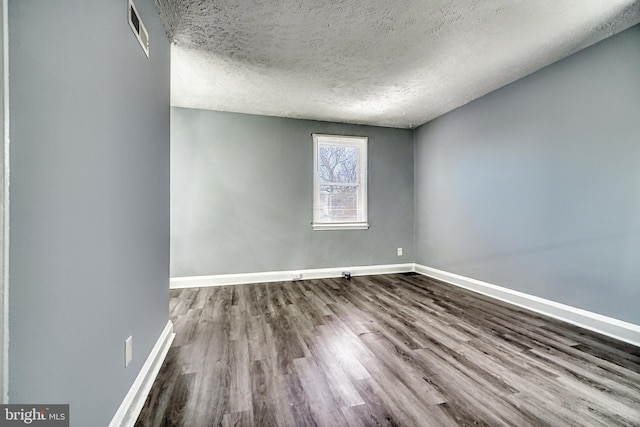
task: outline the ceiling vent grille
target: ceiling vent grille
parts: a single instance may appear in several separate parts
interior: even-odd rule
[[[147,57],[149,57],[149,40],[147,31],[132,0],[128,0],[128,18],[129,24]]]

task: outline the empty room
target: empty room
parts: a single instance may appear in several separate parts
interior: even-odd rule
[[[1,391],[0,423],[53,421],[72,426],[640,426],[640,2],[635,0],[470,1],[150,0],[2,0],[3,149]]]

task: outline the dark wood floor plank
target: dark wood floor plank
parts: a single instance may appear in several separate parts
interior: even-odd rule
[[[335,398],[328,383],[325,373],[315,361],[313,358],[301,358],[294,361],[297,376],[300,380],[304,393],[307,397],[312,416],[315,423],[320,426],[328,426],[345,425],[346,421],[340,409],[339,400]]]
[[[537,419],[540,426],[547,426],[552,427],[556,426],[579,427],[589,426],[592,427],[598,426],[603,427],[607,426],[592,416],[582,414],[573,407],[572,409],[563,407],[559,405],[555,405],[548,400],[540,399],[540,396],[532,393],[521,393],[505,397],[516,409],[529,417]]]
[[[247,314],[247,340],[249,351],[249,357],[251,361],[259,360],[263,360],[267,358],[267,346],[264,321],[260,316],[252,316]]]
[[[552,350],[533,349],[529,353],[548,364],[556,367],[561,370],[563,375],[572,377],[588,385],[611,395],[619,395],[621,399],[637,393],[639,384],[626,384],[625,377],[610,372],[604,369],[599,366],[574,357],[571,353]]]
[[[604,416],[608,414],[615,415],[618,420],[623,420],[631,425],[640,425],[640,406],[633,404],[629,405],[628,399],[621,399],[619,395],[611,395],[605,391],[599,390],[575,378],[567,376],[558,378],[559,383],[565,386],[567,390],[571,390],[583,397],[584,400],[588,402],[589,406]]]
[[[317,325],[311,317],[306,313],[302,310],[298,304],[291,304],[286,307],[285,310],[287,317],[291,319],[293,324],[297,331],[303,338],[318,335]]]
[[[392,400],[388,398],[386,391],[380,387],[371,377],[363,380],[358,380],[353,383],[360,396],[365,400],[367,407],[364,411],[370,418],[366,420],[361,420],[367,425],[374,425],[365,423],[372,418],[375,420],[385,420],[379,425],[404,426],[409,426],[414,424],[409,415],[404,413]],[[345,413],[350,425],[357,424],[353,419],[355,415],[355,411],[346,409],[342,411]]]
[[[170,292],[169,306],[176,337],[137,421],[135,427],[158,426],[439,426],[640,426],[640,348],[420,275],[393,275],[314,280],[176,290]]]
[[[253,416],[252,411],[248,410],[224,415],[222,425],[224,427],[249,427],[254,425],[253,420]]]
[[[309,352],[304,341],[293,324],[293,320],[286,317],[285,313],[281,312],[274,316],[272,323],[267,325],[269,333],[266,334],[268,347],[271,351],[271,360],[276,361],[279,374],[284,375],[291,373],[293,370],[293,364],[295,359],[302,358],[306,356]]]
[[[293,425],[298,426],[315,426],[320,425],[320,421],[315,419],[314,411],[312,407],[313,402],[310,401],[305,392],[299,377],[296,372],[282,376],[281,378],[286,381],[286,386],[284,395],[289,402],[293,419]]]
[[[322,336],[328,346],[333,347],[334,353],[339,353],[344,352],[344,349],[348,349],[348,354],[358,359],[373,356],[366,345],[358,338],[361,335],[356,334],[344,324],[345,323],[335,316],[326,316],[325,324],[319,327]]]
[[[251,382],[252,398],[254,422],[255,426],[270,425],[294,425],[291,407],[288,397],[288,385],[285,377],[277,374],[275,364],[265,360],[252,361],[251,372]]]
[[[175,347],[170,349],[165,359],[164,368],[159,374],[156,380],[157,387],[153,388],[147,398],[145,405],[138,418],[135,426],[162,426],[167,425],[176,426],[185,425],[183,417],[185,414],[185,406],[191,392],[193,392],[194,378],[194,373],[186,374],[182,374],[179,359],[180,347]],[[156,408],[163,408],[163,410],[156,410]]]
[[[594,355],[582,345],[578,345],[566,350],[576,361],[576,363],[584,363],[588,366],[596,366],[607,372],[615,378],[615,380],[633,389],[640,394],[640,373],[626,368],[608,360]]]
[[[229,370],[230,379],[229,402],[229,406],[226,413],[237,413],[250,411],[252,408],[252,401],[250,371],[250,363],[247,339],[245,334],[242,338],[230,341]]]
[[[359,392],[367,402],[371,405],[387,412],[398,425],[405,426],[438,426],[455,425],[454,421],[450,418],[436,405],[427,405],[422,402],[409,390],[397,381],[393,381],[389,383],[384,382],[386,376],[382,370],[376,367],[376,372],[372,374],[372,378],[358,381],[356,384]],[[377,376],[380,380],[376,379]]]
[[[317,336],[307,338],[306,341],[311,355],[322,364],[330,364],[334,363],[338,365],[342,371],[349,379],[354,380],[369,378],[370,374],[362,365],[357,357],[351,352],[342,350],[339,343],[332,342],[327,340],[327,336],[331,336],[331,332],[326,332],[326,327],[325,330],[320,330],[321,334]]]
[[[433,388],[429,382],[425,380],[429,373],[415,369],[415,364],[406,363],[403,359],[397,357],[395,347],[381,335],[377,334],[370,334],[360,337],[375,356],[373,363],[367,363],[373,359],[369,358],[364,358],[365,366],[373,376],[374,372],[382,373],[385,376],[376,378],[379,382],[389,385],[396,383],[401,384],[422,400],[426,405],[436,405],[445,402],[444,398]]]
[[[258,304],[258,293],[259,287],[256,285],[241,285],[246,287],[247,291],[247,299],[246,301],[247,305],[246,307],[248,316],[260,316],[260,310]]]
[[[490,336],[483,336],[471,340],[465,343],[466,348],[474,349],[482,353],[503,367],[510,370],[516,375],[526,378],[542,378],[555,379],[561,375],[561,371],[554,367],[547,365],[532,357],[527,352],[509,351],[513,349],[501,341]]]
[[[202,310],[189,310],[182,316],[176,317],[173,321],[174,329],[182,331],[181,335],[176,335],[172,344],[173,347],[179,347],[193,341],[197,328],[198,321]]]
[[[333,392],[337,400],[341,401],[343,406],[351,406],[360,405],[364,403],[353,386],[351,381],[370,377],[369,373],[360,363],[357,350],[351,351],[344,351],[345,348],[351,349],[349,343],[356,339],[345,341],[338,338],[333,330],[323,325],[319,335],[307,338],[307,343],[311,356],[323,370],[327,378],[328,383]]]
[[[238,305],[232,305],[229,310],[230,310],[230,333],[229,340],[235,340],[246,339],[247,335],[247,316],[245,311]]]
[[[338,364],[324,358],[317,361],[318,367],[322,370],[322,374],[326,379],[327,384],[339,407],[342,408],[361,405],[365,403],[352,384],[350,379]]]
[[[342,321],[348,329],[355,334],[358,335],[375,332],[379,332],[380,326],[370,317],[365,315],[361,315],[358,313],[358,309],[352,306],[332,304],[328,306],[336,317]]]
[[[334,313],[325,305],[323,303],[321,307],[314,305],[310,298],[305,297],[305,298],[298,299],[295,305],[299,308],[300,311],[313,327],[316,327],[324,324],[324,319],[326,315],[330,315]]]
[[[370,405],[366,404],[349,407],[343,407],[342,411],[347,423],[351,427],[385,426],[397,426],[391,416],[386,413],[382,413],[374,410]]]

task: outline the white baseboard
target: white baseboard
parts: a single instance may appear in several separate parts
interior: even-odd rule
[[[387,274],[409,272],[413,271],[414,267],[414,263],[408,263],[404,264],[381,265],[365,266],[356,266],[329,268],[300,270],[250,273],[183,277],[170,278],[170,289],[176,289],[198,287],[205,287],[229,285],[291,281],[294,273],[301,274],[302,280],[341,277],[343,271],[349,271],[352,276],[370,275]]]
[[[602,315],[524,293],[462,276],[444,271],[416,264],[414,271],[421,274],[515,305],[536,312],[570,323],[640,347],[640,326]]]
[[[140,413],[150,390],[175,336],[172,322],[169,320],[131,387],[109,425],[109,427],[133,427]]]
[[[413,271],[517,306],[555,318],[640,347],[640,325],[633,324],[578,308],[506,288],[422,265],[411,263],[401,264],[345,267],[267,272],[184,277],[178,277],[170,279],[170,288],[174,289],[272,282],[291,281],[294,273],[299,273],[304,280],[312,279],[341,277],[343,271],[348,271],[354,276],[400,273]]]

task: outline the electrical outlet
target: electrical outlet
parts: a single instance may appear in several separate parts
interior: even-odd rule
[[[403,254],[403,249],[401,248],[397,248],[397,254],[398,256],[402,256]]]
[[[132,359],[132,335],[125,340],[125,367],[128,367]]]
[[[295,281],[302,280],[302,273],[298,272],[294,272],[293,274],[292,272],[292,281]]]

